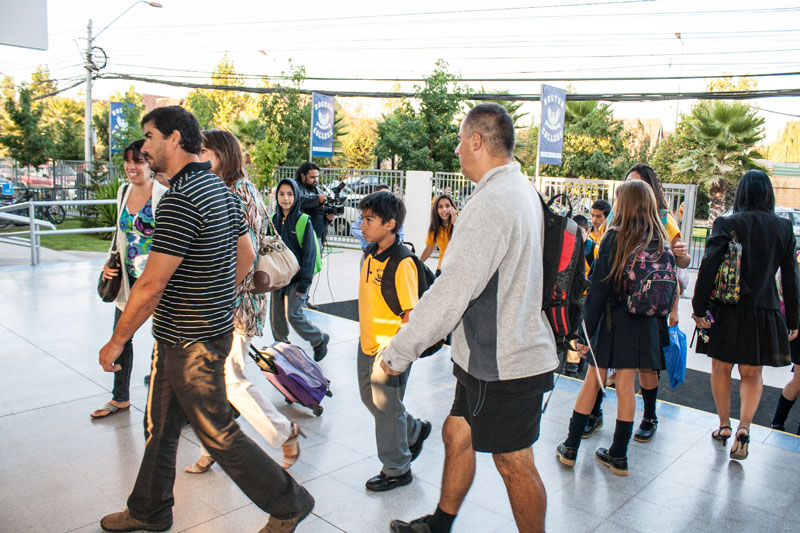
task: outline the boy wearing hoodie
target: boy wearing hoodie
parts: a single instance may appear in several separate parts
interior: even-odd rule
[[[288,285],[273,292],[271,299],[271,325],[273,337],[276,342],[288,342],[289,332],[286,307],[288,301],[288,321],[299,335],[313,346],[315,361],[320,362],[326,355],[329,336],[308,321],[303,309],[314,274],[317,240],[309,216],[300,212],[299,187],[293,179],[283,179],[278,185],[276,192],[277,209],[272,218],[276,230],[284,242],[292,250],[301,268]],[[298,237],[298,228],[302,234],[302,243]]]
[[[357,370],[361,399],[375,419],[375,431],[378,456],[383,465],[382,472],[366,481],[366,489],[373,491],[387,491],[412,482],[410,464],[420,453],[424,441],[430,434],[432,424],[408,414],[402,402],[411,367],[399,375],[389,375],[380,367],[380,354],[400,328],[408,321],[411,310],[419,300],[417,267],[412,257],[406,257],[397,262],[392,280],[384,279],[392,269],[386,267],[398,248],[404,246],[396,234],[404,221],[406,210],[403,202],[388,191],[379,191],[364,197],[359,204],[362,216],[361,229],[363,238],[370,243],[366,248],[360,276],[359,297],[360,342],[357,357]],[[402,317],[396,315],[385,301],[382,290],[382,283],[392,282],[399,306],[403,311]]]

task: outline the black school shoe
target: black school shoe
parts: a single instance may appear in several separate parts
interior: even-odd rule
[[[638,429],[633,436],[634,441],[645,443],[652,440],[657,430],[658,420],[656,419],[643,418]]]
[[[581,437],[583,439],[587,439],[593,436],[599,429],[603,427],[603,416],[602,411],[600,415],[596,416],[590,414],[587,423],[584,428]]]
[[[578,452],[578,448],[567,447],[564,443],[560,443],[556,449],[556,453],[559,460],[562,464],[569,466],[574,466],[577,456]]]
[[[390,524],[390,530],[394,533],[430,533],[431,529],[428,523],[432,516],[433,515],[427,515],[409,522],[398,520],[393,520]]]
[[[368,480],[365,485],[368,490],[379,492],[391,490],[398,487],[407,485],[412,482],[413,478],[410,470],[405,473],[398,476],[389,476],[382,472]]]
[[[418,457],[421,452],[424,442],[430,434],[432,429],[432,425],[429,421],[421,420],[421,426],[420,433],[417,439],[413,444],[408,447],[411,453],[411,461],[413,461]]]
[[[323,340],[318,345],[313,348],[314,354],[314,360],[319,363],[327,354],[328,349],[328,345],[330,338],[328,334],[323,334]]]
[[[627,457],[611,457],[607,448],[598,448],[595,453],[595,459],[600,463],[608,467],[611,471],[613,473],[620,476],[628,476],[628,466]]]
[[[569,376],[574,377],[578,376],[580,369],[580,367],[578,363],[566,363],[565,368],[565,375]]]

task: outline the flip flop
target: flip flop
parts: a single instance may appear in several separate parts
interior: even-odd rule
[[[90,416],[93,418],[102,418],[116,413],[122,411],[130,409],[130,404],[125,407],[118,407],[108,402],[104,406],[94,411]],[[106,413],[104,414],[97,414],[99,413]]]

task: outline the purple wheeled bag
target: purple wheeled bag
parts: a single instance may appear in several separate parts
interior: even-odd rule
[[[323,409],[320,403],[325,396],[332,396],[330,389],[330,382],[323,374],[319,365],[305,353],[303,349],[297,346],[285,343],[275,343],[268,347],[264,347],[260,350],[250,345],[250,355],[271,383],[282,393],[289,404],[298,403],[311,409],[316,416],[321,416]]]

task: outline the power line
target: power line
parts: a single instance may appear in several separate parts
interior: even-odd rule
[[[457,81],[468,83],[473,82],[539,82],[578,81],[584,82],[599,81],[656,81],[700,79],[723,77],[772,77],[795,76],[800,75],[800,71],[788,72],[766,73],[713,74],[673,76],[627,76],[605,77],[551,77],[547,78],[537,77],[472,78],[461,78]],[[143,65],[116,63],[117,66],[126,66],[174,72],[185,72],[206,75],[217,80],[255,79],[280,80],[291,80],[292,76],[280,75],[258,75],[248,74],[220,75],[212,72],[164,67],[151,67]],[[303,79],[309,81],[386,82],[425,82],[426,78],[416,78],[390,77],[382,78],[307,76]],[[172,78],[197,78],[197,76],[179,75],[172,74]]]
[[[779,89],[771,90],[734,91],[728,92],[642,93],[605,93],[583,94],[567,94],[567,101],[609,101],[613,102],[632,101],[661,101],[695,99],[709,99],[738,100],[775,97],[800,96],[800,89]],[[166,80],[121,74],[106,74],[96,76],[103,79],[112,79],[127,80],[189,88],[243,92],[259,94],[272,94],[286,91],[281,87],[259,87],[237,86],[204,84],[171,80]],[[292,89],[296,92],[309,95],[315,92],[333,96],[379,98],[415,98],[417,94],[405,92],[369,92]],[[535,94],[472,94],[467,98],[471,100],[539,101],[541,95]]]

